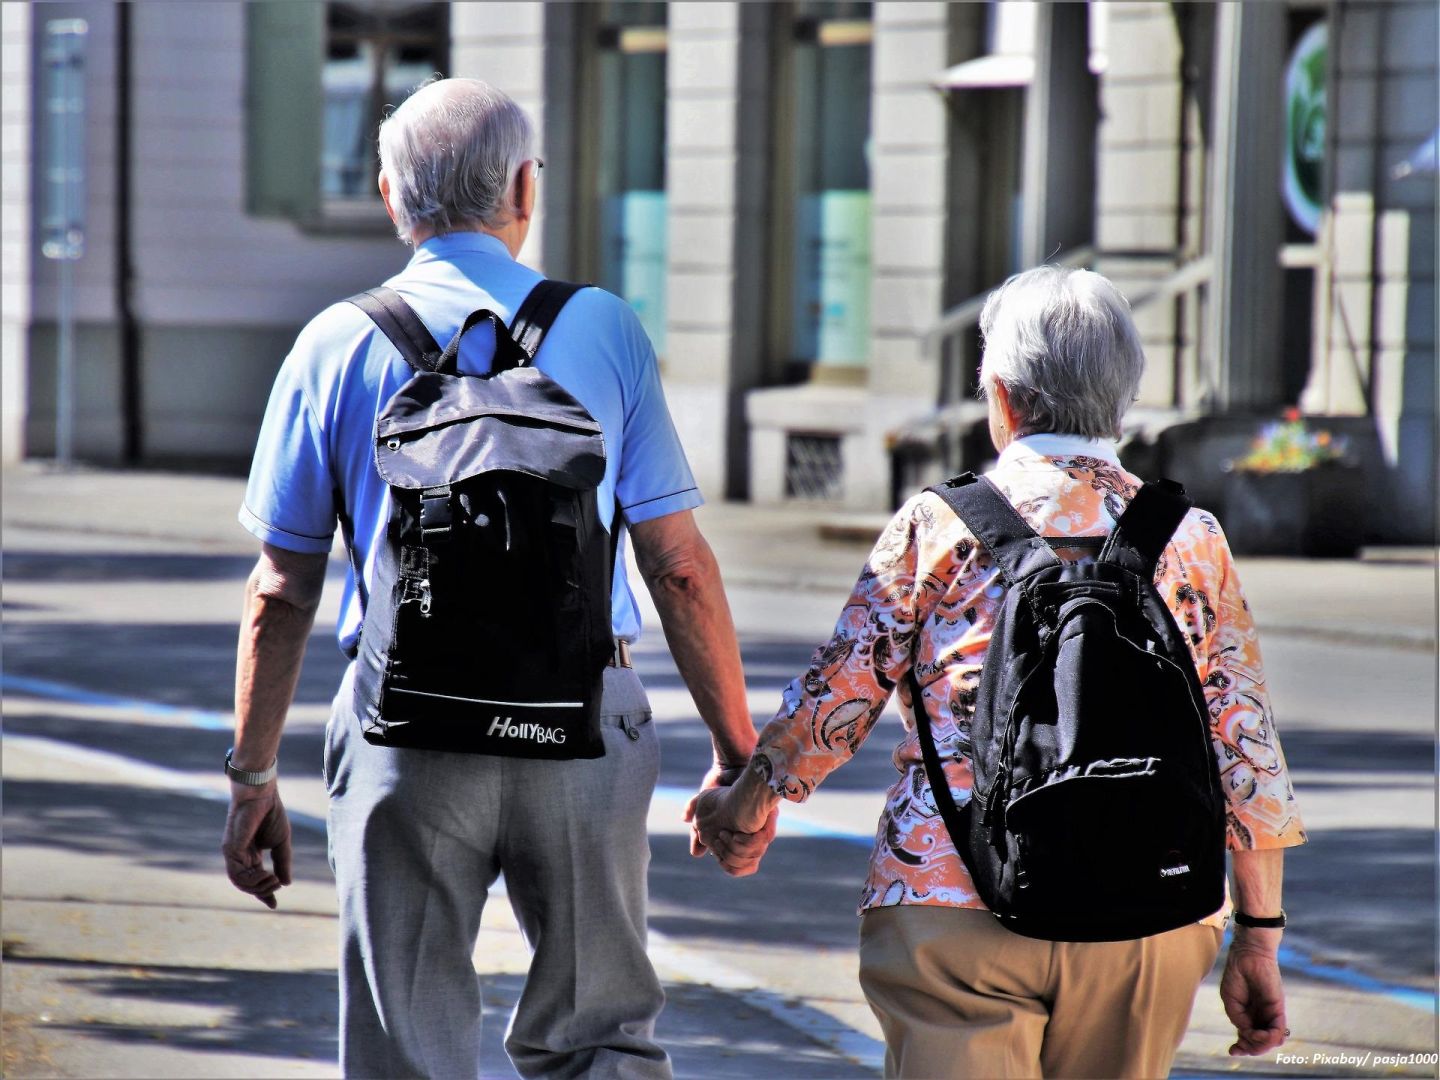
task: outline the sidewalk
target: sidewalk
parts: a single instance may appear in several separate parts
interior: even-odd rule
[[[1240,559],[1239,573],[1262,635],[1310,638],[1334,642],[1435,651],[1437,639],[1436,589],[1437,573],[1434,549],[1371,549],[1360,560]],[[236,512],[243,498],[244,482],[238,478],[83,469],[64,475],[39,464],[7,469],[0,478],[0,521],[6,527],[20,526],[194,542],[219,552],[241,554],[258,551],[258,544],[236,523]],[[728,587],[811,591],[832,594],[837,603],[847,595],[886,516],[845,514],[802,506],[760,507],[738,503],[712,502],[697,512],[700,525],[715,551]]]
[[[233,648],[234,585],[259,546],[234,520],[245,486],[235,478],[87,470],[64,474],[31,465],[0,474],[0,516],[7,552],[7,631],[9,679],[27,648],[52,662],[33,677],[71,680],[67,659],[119,652],[102,672],[89,667],[72,681],[115,690],[108,705],[17,689],[6,694],[4,1075],[332,1076],[335,1053],[334,896],[324,859],[324,794],[314,773],[330,680],[291,712],[286,795],[310,871],[286,893],[279,919],[232,891],[215,870],[224,785],[213,767],[226,742],[226,673],[214,654]],[[742,915],[755,940],[733,941],[720,918],[719,881],[677,878],[688,866],[677,822],[688,788],[657,792],[651,839],[659,856],[652,872],[652,954],[671,1000],[660,1031],[683,1078],[876,1076],[880,1034],[856,985],[849,910],[858,861],[873,831],[873,791],[836,785],[784,815],[790,841],[775,872],[725,896],[749,897]],[[1334,725],[1348,724],[1358,705],[1324,676],[1344,663],[1400,685],[1434,650],[1435,565],[1413,551],[1408,562],[1245,560],[1239,570],[1267,640],[1313,659],[1291,679],[1322,689]],[[883,521],[803,508],[764,508],[721,503],[699,511],[748,634],[792,640],[755,646],[758,716],[839,609]],[[1409,1004],[1419,992],[1324,968],[1333,955],[1305,964],[1305,928],[1297,927],[1287,982],[1296,1061],[1226,1059],[1230,1028],[1220,1011],[1214,973],[1200,995],[1175,1075],[1394,1075],[1319,1056],[1433,1051],[1433,1007]],[[1433,796],[1430,757],[1390,761],[1430,737],[1402,738],[1389,730],[1419,726],[1390,717],[1364,772],[1316,775],[1306,818],[1316,833],[1384,849]],[[526,951],[499,896],[487,908],[477,959],[486,984],[485,1075],[505,1075],[502,1020],[520,987]],[[842,944],[796,944],[758,933],[801,876],[816,889],[839,877],[828,903],[845,926]],[[676,784],[693,712],[684,691],[661,676],[651,692],[657,722],[676,721],[664,734]],[[1324,905],[1332,920],[1347,918],[1345,886],[1316,864]],[[122,670],[158,653],[175,685],[166,691]],[[1368,899],[1363,910],[1404,937],[1411,922],[1386,923],[1382,897]],[[640,644],[647,666],[656,671],[663,646],[657,633]],[[1337,727],[1311,738],[1316,747],[1346,747]],[[193,657],[208,657],[200,678],[185,675]]]

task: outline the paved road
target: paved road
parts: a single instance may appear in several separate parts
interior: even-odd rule
[[[7,500],[5,543],[5,851],[4,904],[5,1076],[305,1076],[334,1074],[334,902],[319,822],[325,812],[318,777],[322,727],[341,663],[327,628],[316,631],[282,752],[284,792],[298,819],[297,880],[275,915],[228,888],[214,853],[225,806],[216,764],[227,744],[238,588],[253,561],[243,537],[158,540],[99,525],[88,531],[15,525]],[[1419,645],[1275,633],[1265,643],[1282,731],[1314,840],[1287,863],[1288,953],[1293,1059],[1244,1062],[1241,1072],[1301,1075],[1397,1075],[1392,1068],[1337,1059],[1388,1053],[1435,1054],[1434,653]],[[708,742],[656,633],[637,652],[661,728],[664,762],[652,822],[652,949],[672,999],[661,1028],[683,1077],[877,1076],[879,1033],[855,986],[855,901],[882,792],[892,775],[884,726],[805,808],[785,814],[786,829],[757,878],[734,882],[686,853],[678,811],[708,757]],[[757,720],[772,712],[780,686],[802,668],[844,596],[824,581],[761,587],[739,572],[732,590]],[[488,908],[476,962],[487,981],[486,1075],[509,1075],[500,1046],[505,1011],[519,990],[525,949],[500,898]],[[1177,1071],[1187,1075],[1235,1074],[1237,1063],[1225,1058],[1226,1026],[1212,987],[1203,989]],[[824,553],[837,565],[864,558],[854,547]],[[1413,1063],[1400,1073],[1435,1076],[1434,1064]]]

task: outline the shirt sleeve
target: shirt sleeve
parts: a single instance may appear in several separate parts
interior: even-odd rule
[[[337,521],[333,479],[323,426],[300,378],[301,358],[297,348],[281,367],[271,393],[259,435],[239,520],[244,527],[264,542],[298,553],[329,553]]]
[[[1204,588],[1194,591],[1189,603],[1200,608],[1195,624],[1203,627],[1197,667],[1207,703],[1212,738],[1227,806],[1227,847],[1231,850],[1284,848],[1301,844],[1307,840],[1274,721],[1254,619],[1243,594],[1231,553],[1218,524],[1207,517],[1205,525],[1213,528],[1210,563],[1218,577],[1208,598]]]
[[[696,484],[666,402],[654,350],[632,310],[622,304],[623,331],[628,341],[630,355],[636,358],[637,373],[625,397],[622,451],[615,491],[626,520],[630,525],[701,506],[704,501]]]
[[[806,672],[791,682],[784,692],[781,709],[760,734],[752,761],[762,762],[771,789],[788,800],[805,801],[831,771],[848,761],[874,728],[897,684],[909,667],[917,622],[917,588],[918,540],[914,514],[916,499],[901,509],[880,536],[837,623],[833,637],[815,653]]]

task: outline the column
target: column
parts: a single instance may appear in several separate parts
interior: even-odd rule
[[[3,272],[0,281],[0,393],[0,461],[11,465],[25,456],[24,433],[29,395],[28,378],[31,289],[31,134],[32,128],[31,7],[19,4],[0,4],[0,46],[5,60],[0,65],[0,123],[3,127],[6,163],[0,194],[0,236],[3,240]]]
[[[874,8],[871,193],[872,229],[871,345],[865,431],[844,438],[845,503],[853,507],[887,509],[890,496],[890,465],[884,435],[933,409],[938,395],[939,370],[922,352],[922,337],[943,312],[947,194],[946,186],[948,118],[943,97],[930,83],[949,63],[949,11],[946,4],[933,2],[880,2]]]
[[[668,401],[700,487],[710,498],[746,496],[749,451],[744,412],[743,391],[760,383],[764,341],[765,188],[769,109],[765,98],[769,70],[767,5],[716,3],[670,4],[667,131],[668,249],[668,344],[662,367]]]
[[[542,270],[549,264],[565,262],[552,248],[551,235],[564,236],[568,220],[563,208],[572,203],[566,194],[575,177],[567,144],[570,134],[567,115],[547,95],[553,80],[547,79],[547,22],[551,17],[566,24],[555,36],[558,50],[568,44],[568,6],[506,1],[483,3],[451,3],[451,75],[483,80],[504,91],[526,110],[537,129],[539,153],[553,166],[541,180],[541,205],[520,258],[522,262]]]
[[[1285,5],[1232,3],[1221,5],[1217,14],[1211,237],[1214,275],[1211,291],[1210,360],[1217,407],[1226,412],[1268,411],[1278,404],[1280,392],[1279,337],[1281,325],[1282,279],[1277,256],[1284,237],[1282,211],[1276,192],[1284,127],[1279,77],[1285,54]]]
[[[1095,81],[1088,68],[1088,5],[1076,3],[1046,4],[1036,6],[1035,70],[1026,101],[1022,227],[1022,250],[1025,266],[1037,266],[1066,251],[1092,242],[1094,232],[1096,98]]]

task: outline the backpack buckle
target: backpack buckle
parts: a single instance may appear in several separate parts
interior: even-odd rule
[[[424,490],[421,495],[420,521],[421,537],[423,542],[428,544],[437,541],[448,540],[451,534],[453,522],[453,503],[450,485]]]

